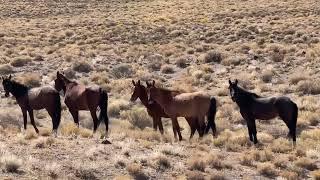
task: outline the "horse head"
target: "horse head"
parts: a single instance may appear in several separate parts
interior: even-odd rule
[[[232,82],[229,78],[229,88],[231,99],[234,101],[236,101],[236,98],[238,94],[239,89],[238,85],[238,81],[236,78],[235,82]]]

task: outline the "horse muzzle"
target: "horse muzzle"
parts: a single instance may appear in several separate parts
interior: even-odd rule
[[[10,95],[7,91],[5,94],[5,97],[9,97]]]
[[[154,100],[149,100],[148,103],[149,105],[154,104]]]

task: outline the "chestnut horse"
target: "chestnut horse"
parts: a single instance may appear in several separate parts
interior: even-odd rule
[[[106,128],[106,132],[108,132],[108,123],[109,119],[107,115],[108,97],[107,92],[100,87],[95,85],[95,86],[86,87],[85,85],[79,84],[76,82],[68,79],[58,71],[57,73],[57,77],[55,80],[55,89],[58,91],[63,91],[65,98],[65,103],[69,110],[74,120],[79,128],[79,110],[89,110],[91,114],[93,121],[93,132],[95,133],[101,121],[104,120]],[[96,113],[98,105],[100,108],[100,114],[98,119]]]
[[[177,132],[179,136],[179,140],[182,140],[182,135],[181,137],[180,128],[176,117],[191,117],[197,120],[200,128],[200,133],[201,137],[203,134],[208,132],[211,126],[214,135],[216,131],[215,120],[214,122],[216,111],[216,102],[215,98],[200,92],[184,93],[178,94],[170,90],[155,87],[155,81],[151,82],[153,83],[148,83],[148,90],[149,100],[153,100],[157,102],[163,109],[166,114],[171,118],[173,126],[173,132],[176,139]],[[205,127],[205,115],[208,119],[207,127]]]
[[[147,109],[148,114],[152,117],[153,121],[153,127],[156,132],[158,128],[162,135],[164,133],[163,126],[161,119],[162,117],[166,118],[170,118],[169,117],[164,111],[159,104],[154,101],[148,101],[147,88],[141,84],[139,79],[136,83],[133,79],[132,82],[134,86],[134,90],[132,95],[130,101],[134,102],[135,101],[139,98],[142,103]],[[199,135],[200,135],[199,125],[196,119],[195,120],[191,118],[186,118],[187,121],[191,129],[190,139],[192,138],[196,130],[198,131]]]
[[[9,97],[10,93],[16,98],[16,100],[22,111],[24,123],[24,128],[26,131],[27,125],[27,113],[29,113],[31,122],[37,134],[39,131],[36,126],[34,119],[33,110],[46,109],[52,119],[53,131],[57,136],[57,130],[60,123],[61,117],[61,104],[60,99],[59,92],[52,87],[48,86],[39,87],[35,88],[30,88],[26,86],[11,79],[12,77],[11,75],[7,78],[2,76],[2,82],[6,97]]]
[[[235,103],[239,106],[242,117],[246,120],[248,128],[249,139],[254,142],[254,144],[258,143],[255,119],[265,120],[269,120],[278,116],[283,120],[289,129],[288,136],[291,136],[295,145],[296,139],[296,126],[298,114],[298,108],[296,104],[291,100],[287,97],[283,96],[279,97],[262,97],[254,93],[246,91],[246,90],[238,86],[238,79],[234,83],[229,80],[229,87],[231,98]]]

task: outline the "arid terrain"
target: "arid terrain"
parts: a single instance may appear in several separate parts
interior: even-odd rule
[[[113,143],[109,145],[101,144],[101,138],[104,133],[104,124],[100,125],[99,131],[92,136],[92,120],[89,112],[80,112],[80,130],[73,123],[72,117],[63,102],[63,114],[57,138],[51,135],[51,121],[46,111],[35,111],[36,122],[41,132],[37,135],[29,123],[27,131],[23,131],[22,113],[14,98],[5,98],[1,85],[0,122],[0,179],[183,179],[320,179],[320,68],[320,1],[314,0],[220,0],[64,0],[60,1],[50,0],[42,1],[38,0],[12,1],[0,0],[0,75],[13,75],[15,80],[33,87],[52,84],[58,70],[62,72],[69,78],[85,84],[97,84],[109,91],[109,103],[108,112],[110,119],[108,139]],[[204,90],[218,99],[218,111],[216,117],[218,133],[214,138],[210,133],[200,140],[197,135],[189,141],[190,129],[183,118],[179,119],[184,140],[179,142],[174,139],[170,119],[163,119],[165,134],[153,131],[151,119],[140,101],[133,103],[129,101],[133,88],[131,80],[155,80],[158,86],[190,92]],[[293,148],[291,140],[286,137],[288,130],[283,121],[278,118],[268,121],[257,121],[258,138],[261,142],[255,146],[249,141],[246,124],[239,112],[239,108],[230,98],[228,87],[228,79],[239,79],[241,86],[262,96],[273,96],[284,95],[290,97],[299,107],[297,146]]]

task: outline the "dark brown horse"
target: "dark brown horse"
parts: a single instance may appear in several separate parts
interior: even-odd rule
[[[133,79],[132,82],[134,86],[134,90],[132,95],[130,101],[134,102],[135,101],[139,98],[142,103],[147,109],[148,114],[152,117],[153,121],[153,127],[156,132],[158,128],[162,135],[164,133],[163,126],[161,119],[162,117],[166,118],[170,118],[169,117],[164,111],[159,104],[154,101],[148,101],[147,88],[141,84],[139,79],[136,83]],[[198,131],[199,135],[200,135],[199,125],[197,121],[198,120],[194,120],[191,118],[186,118],[187,121],[191,129],[190,139],[192,138],[196,130]]]
[[[107,115],[108,97],[107,92],[103,90],[98,86],[93,86],[87,87],[74,81],[69,80],[65,76],[58,72],[57,73],[57,77],[55,80],[55,90],[59,91],[63,90],[65,98],[65,103],[69,110],[73,118],[75,123],[79,126],[79,110],[89,110],[93,119],[93,132],[95,133],[101,121],[104,120],[106,128],[106,132],[108,132],[108,123],[109,119]],[[98,105],[100,108],[100,114],[98,119],[96,113]]]
[[[2,76],[2,80],[3,87],[5,91],[5,96],[7,97],[11,94],[16,98],[17,102],[20,107],[22,111],[24,122],[24,128],[26,131],[27,125],[27,113],[29,113],[30,119],[33,126],[36,132],[39,133],[39,131],[36,126],[34,119],[33,110],[46,109],[52,119],[53,128],[53,132],[57,135],[57,130],[60,123],[61,117],[61,106],[59,92],[54,89],[53,87],[47,86],[35,88],[30,88],[13,80],[11,75],[7,78]]]
[[[204,129],[207,134],[211,126],[214,135],[216,131],[215,121],[214,123],[216,111],[216,102],[215,98],[208,95],[200,92],[186,93],[177,94],[176,92],[169,90],[155,87],[155,80],[150,84],[148,84],[148,90],[149,100],[156,101],[161,107],[167,115],[171,118],[173,126],[174,136],[178,133],[180,141],[182,139],[178,122],[176,117],[192,117],[193,120],[197,120],[200,127],[200,136],[204,135]],[[207,128],[205,126],[205,116],[207,116],[208,120]]]
[[[292,137],[294,145],[296,141],[296,126],[298,114],[298,108],[296,104],[291,100],[287,97],[282,96],[280,97],[262,97],[254,93],[249,92],[238,86],[238,79],[234,83],[229,80],[229,88],[231,97],[234,102],[236,102],[240,109],[240,113],[247,123],[250,142],[252,140],[255,144],[258,143],[255,119],[265,120],[269,120],[278,116],[283,120],[289,129],[289,134],[287,135]]]

